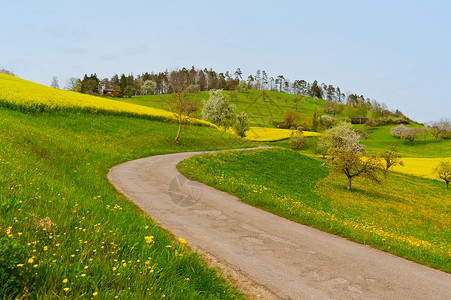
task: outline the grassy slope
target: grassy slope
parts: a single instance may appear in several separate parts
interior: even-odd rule
[[[188,125],[184,127],[179,145],[172,142],[177,129],[177,125],[127,117],[102,115],[50,113],[25,114],[0,107],[0,253],[0,281],[10,279],[10,290],[5,291],[0,283],[0,297],[14,296],[14,291],[35,298],[50,299],[67,296],[71,298],[89,298],[95,291],[102,299],[111,299],[118,295],[120,299],[135,299],[168,297],[173,299],[224,298],[241,297],[233,290],[198,258],[196,254],[185,252],[183,245],[176,243],[161,229],[112,187],[106,177],[109,168],[119,163],[146,156],[173,152],[247,146],[249,142],[233,138],[212,128]],[[54,225],[46,229],[45,221],[47,217]],[[145,236],[153,236],[153,242],[146,243]]]
[[[328,175],[328,171],[320,166],[321,162],[289,150],[271,149],[237,153],[218,153],[192,157],[179,164],[179,169],[188,176],[224,191],[230,192],[246,202],[295,221],[313,226],[348,238],[436,268],[451,272],[451,199],[443,184],[436,181],[400,174],[392,175],[383,186],[375,186],[363,180],[353,179],[353,193],[346,192],[346,177],[339,175]],[[199,172],[199,170],[209,170],[209,172]]]
[[[251,122],[251,126],[262,126],[267,127],[271,126],[269,115],[275,121],[279,122],[283,114],[286,110],[292,110],[298,112],[303,120],[305,116],[313,116],[313,110],[317,107],[321,113],[323,109],[324,100],[321,99],[315,104],[312,97],[302,97],[284,93],[265,91],[267,98],[262,97],[262,91],[254,90],[248,90],[247,92],[241,93],[237,93],[236,97],[232,97],[231,92],[223,91],[228,97],[231,103],[235,104],[239,112],[244,111],[249,113]],[[165,101],[171,95],[151,95],[149,96],[138,96],[130,98],[116,98],[117,100],[125,102],[163,109],[169,109]],[[209,92],[199,92],[192,95],[194,99],[200,106],[203,100],[208,100],[209,96]],[[300,99],[297,109],[295,107],[294,98]],[[200,111],[193,116],[200,118]]]

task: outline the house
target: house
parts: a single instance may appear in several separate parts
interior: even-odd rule
[[[103,95],[114,96],[115,94],[115,90],[111,89],[103,89]]]

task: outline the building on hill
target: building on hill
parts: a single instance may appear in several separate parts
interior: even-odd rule
[[[103,89],[103,95],[114,96],[116,92],[114,91],[116,90],[110,89]]]

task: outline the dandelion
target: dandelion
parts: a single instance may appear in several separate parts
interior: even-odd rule
[[[82,277],[85,277],[87,275],[83,273],[84,274],[79,275]]]
[[[68,282],[68,279],[66,278],[64,279],[63,280],[62,282],[64,283],[64,284]]]
[[[147,236],[145,237],[144,237],[147,243],[149,244],[153,242],[153,240],[154,236]]]
[[[71,289],[67,287],[63,289],[66,293],[67,292]]]
[[[18,264],[15,266],[19,267],[23,267],[23,264]]]
[[[92,294],[94,297],[98,295],[98,292],[93,292],[93,294]]]
[[[182,238],[180,238],[178,239],[180,243],[185,244],[186,244],[186,241]]]
[[[44,246],[43,250],[46,251],[48,250],[48,247],[46,246]]]
[[[34,261],[34,259],[33,258],[29,258],[28,261],[28,263],[32,264]]]

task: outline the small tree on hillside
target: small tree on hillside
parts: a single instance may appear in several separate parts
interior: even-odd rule
[[[404,129],[406,129],[406,127],[402,124],[399,125],[395,127],[392,127],[390,130],[390,134],[395,137],[400,138],[401,134]]]
[[[234,124],[232,126],[236,134],[241,137],[245,137],[246,135],[246,131],[248,131],[250,127],[249,126],[250,123],[248,115],[246,112],[241,112],[236,115],[236,119]]]
[[[440,136],[443,136],[447,134],[447,132],[451,131],[451,121],[448,119],[440,119],[442,120],[431,122],[429,125],[428,130],[435,138],[437,143]]]
[[[370,155],[365,151],[365,147],[359,143],[360,136],[351,128],[350,124],[343,122],[326,131],[319,141],[318,146],[328,153],[329,157],[325,164],[332,165],[334,172],[343,173],[347,176],[348,181],[347,190],[351,191],[353,177],[362,176],[367,178],[378,184],[382,183],[382,177],[380,176],[383,172],[382,166],[379,158],[375,155]]]
[[[385,169],[385,173],[388,173],[389,168],[396,165],[404,166],[404,162],[400,160],[401,157],[396,147],[392,145],[387,149],[383,152],[380,155],[381,158],[383,162]]]
[[[296,124],[295,124],[298,119],[299,121],[300,116],[299,114],[291,110],[287,110],[282,117],[282,121],[279,123],[279,127],[282,128],[291,129],[289,128],[295,127]]]
[[[400,137],[403,140],[407,139],[407,141],[408,139],[411,147],[413,142],[413,141],[420,136],[421,136],[421,129],[417,127],[412,127],[410,128],[406,128],[401,132]]]
[[[441,179],[445,181],[447,190],[449,189],[449,183],[451,180],[451,161],[440,161],[438,165],[433,169],[433,173],[438,175],[440,179]]]
[[[59,86],[58,80],[56,76],[55,76],[52,78],[51,87],[57,89],[61,88]]]
[[[226,128],[231,127],[235,122],[236,118],[235,109],[235,105],[229,104],[222,93],[222,90],[209,90],[210,97],[208,101],[204,101],[204,106],[202,110],[202,118],[207,121],[219,126],[222,126]]]

